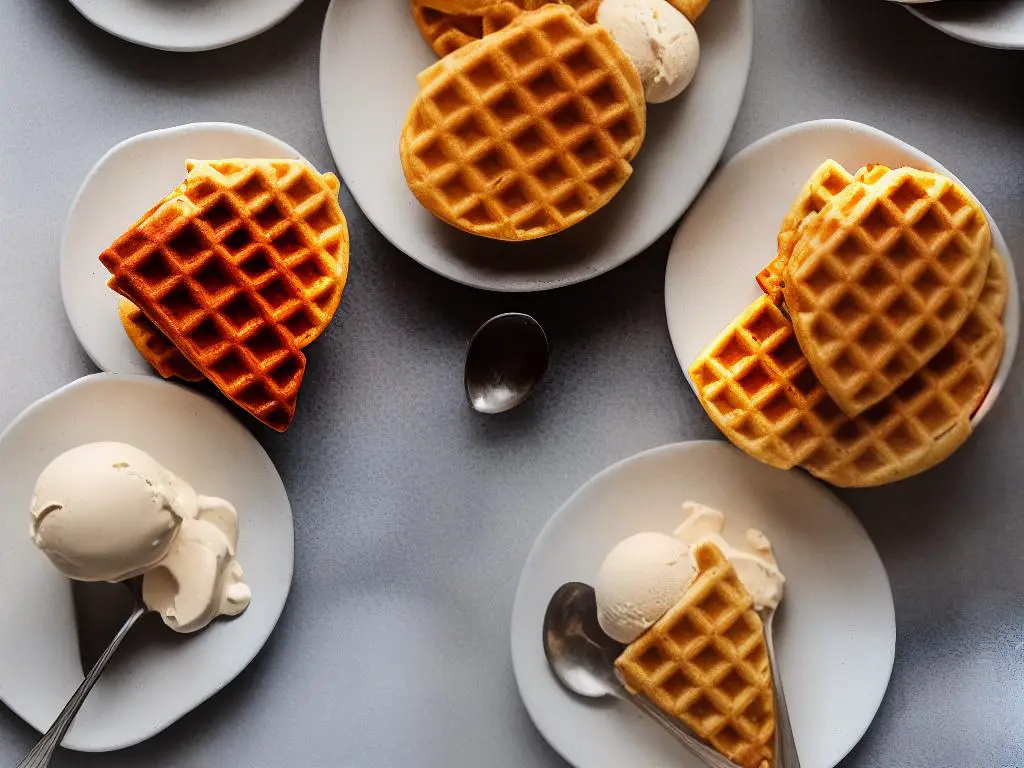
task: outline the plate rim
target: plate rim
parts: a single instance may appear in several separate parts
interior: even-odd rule
[[[295,527],[294,514],[284,481],[263,445],[222,404],[190,387],[143,374],[99,372],[77,378],[40,397],[20,411],[0,432],[0,443],[9,440],[13,431],[29,418],[45,410],[53,401],[79,389],[86,389],[118,380],[131,382],[135,385],[154,388],[173,387],[186,396],[200,400],[221,410],[240,432],[248,436],[254,449],[254,453],[272,467],[280,485],[285,504],[284,511],[290,523],[291,539],[287,569],[287,589],[282,603],[267,628],[265,636],[239,669],[184,711],[154,727],[103,746],[82,744],[77,742],[73,728],[62,743],[62,748],[77,752],[96,754],[122,750],[145,742],[166,730],[222,691],[242,674],[265,648],[278,626],[289,601],[294,583],[295,549]],[[47,722],[41,727],[21,711],[4,692],[4,687],[0,685],[0,701],[32,729],[44,734],[51,723]]]
[[[694,439],[665,444],[649,448],[618,460],[600,470],[576,488],[544,523],[534,540],[520,573],[510,615],[510,638],[512,670],[520,698],[533,724],[549,746],[564,760],[576,768],[586,768],[573,762],[559,747],[556,740],[551,738],[550,731],[534,714],[523,688],[524,664],[517,651],[516,628],[524,620],[519,617],[524,610],[526,573],[535,567],[542,543],[552,536],[553,530],[568,508],[594,484],[634,463],[671,452],[694,450],[709,446],[722,446],[728,450],[742,454],[737,448],[727,441],[710,439]],[[896,623],[895,600],[888,571],[872,538],[847,503],[837,496],[830,486],[808,475],[802,475],[802,482],[809,483],[833,498],[846,515],[863,533],[878,561],[888,594],[890,611],[887,616],[892,642],[885,645],[892,648],[885,658],[885,681],[873,706],[871,716],[850,744],[841,751],[834,768],[840,764],[862,740],[876,719],[891,685],[898,641],[898,627]],[[536,633],[540,643],[540,627]]]
[[[302,4],[303,0],[283,0],[282,12],[274,16],[273,20],[256,28],[236,33],[207,44],[186,44],[176,45],[163,43],[143,35],[134,34],[130,31],[115,27],[98,19],[94,13],[84,7],[81,0],[69,0],[71,4],[82,16],[96,27],[113,36],[130,43],[151,49],[171,52],[186,53],[215,50],[243,42],[264,33],[282,22]]]
[[[741,29],[749,43],[746,47],[742,81],[743,85],[735,96],[735,103],[730,105],[732,115],[728,129],[721,137],[717,151],[708,156],[707,168],[698,175],[701,180],[689,200],[679,205],[678,209],[662,228],[651,237],[635,252],[595,270],[580,270],[569,277],[562,276],[550,281],[540,281],[536,278],[523,279],[511,284],[496,285],[483,279],[477,280],[452,274],[452,270],[442,268],[443,263],[433,264],[400,248],[387,230],[379,225],[377,216],[371,214],[363,204],[360,192],[346,173],[327,125],[327,98],[325,89],[327,58],[324,54],[333,20],[347,0],[331,0],[326,13],[320,39],[318,78],[321,118],[328,147],[339,173],[357,206],[376,231],[397,251],[433,273],[464,286],[496,293],[528,293],[550,291],[579,284],[608,273],[634,259],[646,251],[663,236],[677,226],[682,217],[698,198],[719,164],[735,128],[747,89],[753,60],[754,20],[754,0],[738,0],[745,25]]]
[[[1011,41],[1004,41],[971,37],[955,29],[951,29],[945,22],[930,17],[925,10],[916,5],[928,5],[928,2],[919,4],[903,4],[908,11],[934,29],[956,40],[976,46],[998,50],[1024,50],[1024,34],[1018,39]]]
[[[783,127],[759,138],[741,150],[723,165],[702,192],[701,198],[707,189],[717,183],[721,174],[734,164],[745,161],[750,157],[794,135],[817,130],[841,129],[870,136],[898,146],[902,150],[927,158],[938,171],[949,176],[962,185],[981,206],[989,220],[994,236],[1003,246],[997,252],[1006,267],[1008,278],[1007,306],[1004,312],[1004,351],[990,388],[971,418],[972,431],[976,429],[993,409],[1006,385],[1019,348],[1021,319],[1020,304],[1020,287],[1011,251],[994,218],[984,205],[957,176],[929,154],[900,138],[868,124],[841,118],[823,118],[804,121]],[[689,363],[684,363],[672,318],[676,312],[670,291],[674,266],[683,250],[681,246],[686,228],[685,220],[676,233],[670,246],[665,271],[664,298],[668,330],[675,357],[692,392],[697,394],[689,373]]]
[[[78,283],[71,284],[68,272],[71,227],[77,216],[88,191],[94,180],[111,158],[136,145],[151,140],[158,141],[165,137],[207,131],[223,131],[237,133],[279,145],[296,158],[305,160],[302,154],[286,142],[264,131],[247,125],[224,121],[197,121],[142,132],[120,140],[104,152],[93,164],[76,191],[63,224],[60,241],[58,263],[61,302],[75,337],[89,358],[101,371],[127,375],[159,375],[151,368],[144,374],[136,370],[116,370],[104,363],[96,353],[93,343],[80,331],[69,307],[69,295]]]

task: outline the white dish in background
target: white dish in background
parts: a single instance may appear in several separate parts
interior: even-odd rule
[[[284,142],[253,128],[227,123],[196,123],[144,133],[123,141],[107,152],[92,169],[83,183],[71,207],[61,246],[60,276],[63,301],[73,329],[88,355],[104,371],[156,375],[127,337],[117,314],[119,295],[107,287],[109,273],[99,261],[100,253],[152,206],[183,181],[186,174],[185,160],[239,157],[299,158],[297,151]]]
[[[931,26],[957,39],[982,46],[1003,49],[1024,49],[1024,0],[944,0],[940,2],[922,3],[908,6],[907,10],[914,14]]]
[[[677,100],[649,108],[647,137],[633,165],[634,175],[612,202],[580,224],[558,235],[524,243],[503,243],[463,233],[438,220],[419,204],[407,187],[399,155],[399,139],[404,120],[417,92],[416,75],[438,59],[421,37],[406,0],[333,0],[327,14],[321,46],[320,89],[326,135],[342,176],[366,216],[391,243],[424,266],[455,281],[480,288],[503,291],[543,290],[579,282],[606,272],[640,253],[673,225],[700,190],[723,152],[741,103],[752,57],[753,0],[715,0],[696,23],[701,45],[701,60],[694,82]]]
[[[220,48],[254,37],[279,23],[300,5],[302,0],[177,0],[170,2],[163,0],[71,0],[72,4],[93,24],[118,37],[143,46],[170,51],[189,52]]]
[[[36,477],[53,458],[74,446],[97,441],[121,441],[137,446],[203,493],[226,498],[238,508],[240,521],[238,555],[254,597],[249,609],[234,621],[219,620],[194,636],[180,637],[167,628],[167,641],[123,649],[112,667],[100,679],[63,743],[68,749],[95,752],[125,748],[155,735],[223,688],[243,670],[266,643],[283,610],[291,584],[294,553],[292,513],[282,481],[260,443],[221,406],[194,391],[150,377],[98,373],[76,381],[29,407],[0,436],[0,615],[4,616],[3,642],[0,646],[0,697],[16,713],[40,732],[48,729],[82,679],[71,584],[36,549],[28,535],[30,501]]]
[[[802,768],[833,768],[863,736],[882,700],[892,671],[895,649],[895,619],[892,595],[883,564],[866,533],[849,509],[819,483],[804,475],[777,470],[758,463],[726,443],[705,441],[671,445],[647,451],[610,467],[591,479],[558,511],[541,532],[526,562],[515,600],[511,628],[513,669],[526,708],[546,740],[576,768],[618,768],[629,765],[650,768],[702,768],[702,764],[650,719],[625,702],[587,700],[566,692],[548,669],[542,646],[542,621],[550,596],[564,582],[581,581],[593,584],[604,556],[619,540],[640,531],[672,532],[684,518],[680,508],[685,499],[701,502],[726,512],[726,536],[737,537],[749,526],[763,530],[771,541],[788,584],[776,623],[776,646]]]
[[[719,171],[690,210],[671,245],[666,274],[665,299],[669,331],[677,358],[692,389],[688,368],[694,359],[761,293],[754,277],[775,255],[778,231],[784,216],[812,172],[826,159],[832,158],[852,172],[865,164],[878,163],[894,167],[911,166],[955,176],[928,155],[896,138],[867,125],[843,120],[818,120],[792,126],[768,135],[741,151]],[[975,426],[988,414],[1006,382],[1017,349],[1020,321],[1019,290],[1010,251],[995,222],[989,216],[995,250],[1002,255],[1008,271],[1009,293],[1005,316],[1005,350],[992,387],[972,420]]]

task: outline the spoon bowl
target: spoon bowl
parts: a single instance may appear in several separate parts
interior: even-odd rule
[[[543,647],[550,667],[563,686],[576,694],[590,698],[610,696],[625,698],[621,684],[615,676],[614,662],[625,647],[607,636],[597,622],[596,598],[594,589],[586,584],[572,582],[563,585],[553,595],[546,611],[543,626]]]
[[[468,400],[472,408],[480,413],[496,414],[511,410],[526,400],[534,391],[547,370],[549,358],[549,344],[544,330],[533,317],[520,313],[506,313],[491,318],[478,329],[470,342],[465,365],[465,387]]]

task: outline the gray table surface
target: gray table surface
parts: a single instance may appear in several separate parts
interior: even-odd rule
[[[61,766],[310,766],[563,766],[529,721],[514,684],[509,657],[509,615],[520,569],[538,530],[570,493],[604,466],[653,445],[718,435],[689,391],[671,348],[663,309],[663,277],[669,237],[609,276],[549,294],[510,296],[475,291],[434,276],[388,245],[346,194],[342,200],[352,228],[352,271],[342,314],[311,355],[299,418],[288,434],[259,433],[285,480],[295,510],[297,567],[291,599],[275,634],[253,665],[216,698],[144,745],[109,755],[62,754]],[[132,46],[95,29],[64,0],[3,0],[0,12],[0,213],[4,243],[0,253],[0,426],[37,398],[94,369],[72,334],[59,298],[58,241],[71,199],[93,162],[117,141],[139,132],[197,120],[228,120],[255,126],[288,141],[324,170],[333,166],[319,117],[317,60],[325,0],[309,0],[281,26],[252,41],[208,54],[174,55]],[[1024,485],[1020,478],[1024,391],[1019,364],[995,410],[969,443],[937,471],[891,487],[843,494],[868,529],[889,569],[896,601],[898,648],[893,682],[874,724],[843,766],[949,766],[987,768],[1024,765]],[[926,150],[961,176],[998,220],[1024,275],[1024,55],[984,50],[948,39],[897,7],[876,0],[758,0],[752,77],[726,157],[774,129],[811,118],[846,117],[876,125]],[[505,309],[531,311],[546,325],[555,346],[552,368],[541,393],[525,407],[499,418],[478,417],[464,407],[461,379],[464,345],[479,321]],[[15,765],[38,735],[0,704],[0,765]]]

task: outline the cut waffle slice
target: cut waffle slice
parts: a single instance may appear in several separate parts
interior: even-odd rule
[[[700,738],[742,768],[771,768],[774,758],[775,712],[771,673],[763,624],[753,607],[753,600],[722,553],[713,543],[705,542],[694,548],[697,576],[677,604],[620,655],[615,664],[629,692],[646,698],[665,713],[680,720]]]
[[[476,13],[450,13],[429,6],[421,0],[411,0],[412,14],[423,38],[438,56],[442,57],[507,26],[523,11],[536,9],[542,6],[560,0],[505,0],[488,4]],[[600,0],[562,0],[564,4],[574,7],[584,20],[594,23]]]
[[[118,303],[118,316],[129,339],[146,361],[164,378],[176,378],[193,383],[203,380],[204,376],[196,368],[146,316],[138,307],[123,296]]]
[[[298,342],[311,340],[337,308],[347,268],[348,240],[344,220],[337,206],[337,180],[332,176],[322,177],[299,160],[225,160],[189,163],[189,173],[183,186],[143,217],[99,257],[112,275],[109,286],[134,303],[186,358],[232,400],[271,427],[282,430],[290,424],[306,363]],[[308,303],[306,290],[315,292],[319,300]],[[339,275],[338,262],[346,268]]]
[[[334,315],[347,277],[350,247],[346,221],[337,202],[339,184],[334,174],[320,174],[299,161],[276,161],[288,164],[290,171],[282,177],[293,202],[317,206],[322,200],[333,209],[331,215],[307,221],[318,238],[324,237],[324,247],[315,246],[310,250],[293,252],[287,261],[301,283],[301,301],[278,302],[275,306],[275,319],[290,333],[297,334],[294,339],[300,348],[306,347],[326,329]],[[165,378],[175,377],[188,381],[198,381],[203,377],[145,315],[128,300],[123,298],[119,304],[119,317],[130,340],[143,357]],[[190,165],[192,177],[204,177],[220,183],[220,179],[207,162]],[[229,183],[245,183],[255,161],[225,161],[240,164],[241,172],[224,179]],[[165,200],[184,193],[189,185],[185,183]],[[237,254],[241,260],[249,254],[243,247]]]
[[[845,414],[854,416],[880,402],[905,382],[949,341],[972,310],[985,281],[992,239],[984,210],[958,184],[939,174],[903,168],[890,171],[873,184],[851,183],[805,224],[784,273],[783,294],[799,343],[819,379]]]
[[[708,416],[736,446],[765,463],[786,469],[799,465],[833,485],[853,487],[875,486],[916,475],[945,459],[965,441],[971,432],[970,420],[991,386],[1005,347],[1002,317],[1007,299],[1008,285],[1005,264],[992,252],[986,285],[977,304],[954,338],[917,373],[881,403],[854,418],[846,417],[821,385],[798,344],[789,318],[766,295],[756,300],[692,364],[688,372]]]
[[[862,167],[853,176],[834,160],[829,159],[822,163],[812,174],[787,213],[779,230],[776,257],[755,277],[763,291],[778,303],[782,300],[783,273],[804,225],[809,218],[821,211],[830,200],[855,180],[869,185],[875,182],[891,169],[881,165],[870,165]]]
[[[642,86],[636,69],[604,28],[584,21],[570,6],[552,4],[521,14],[511,25],[442,59],[419,75],[420,91],[410,111],[401,138],[400,150],[407,183],[424,207],[449,224],[476,235],[503,240],[528,240],[552,234],[582,221],[613,198],[632,174],[631,162],[644,138],[646,115]]]

